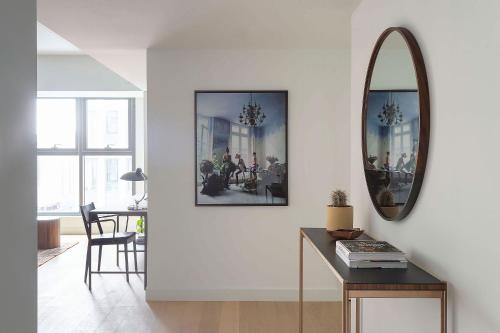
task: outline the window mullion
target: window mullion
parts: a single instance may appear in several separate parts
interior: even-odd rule
[[[135,125],[136,121],[135,106],[135,100],[129,97],[129,104],[128,102],[129,107],[128,111],[129,117],[129,130],[128,134],[129,140],[129,149],[132,153],[132,170],[136,170],[136,141],[135,130],[136,126]],[[132,195],[134,196],[136,193],[136,183],[132,181]]]
[[[84,140],[86,136],[86,115],[85,108],[86,102],[84,98],[78,98],[78,122],[77,126],[78,140],[78,145],[79,167],[79,197],[80,205],[84,205],[85,198],[84,187],[85,181],[84,176],[85,174],[84,169],[83,148],[85,144]]]

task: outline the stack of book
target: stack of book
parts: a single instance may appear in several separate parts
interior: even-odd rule
[[[340,240],[336,242],[336,253],[348,267],[353,268],[407,268],[407,260],[404,253],[388,243],[383,241],[367,240]]]

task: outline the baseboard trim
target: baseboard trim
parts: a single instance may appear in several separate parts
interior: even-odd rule
[[[298,290],[294,289],[257,289],[253,290],[233,289],[205,289],[199,290],[177,289],[148,289],[146,291],[146,299],[149,301],[276,301],[291,302],[298,301]],[[306,289],[304,292],[304,301],[336,301],[342,298],[339,289]]]

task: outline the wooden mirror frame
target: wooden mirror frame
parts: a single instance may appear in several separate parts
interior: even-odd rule
[[[404,219],[411,211],[418,197],[422,184],[426,168],[430,131],[430,106],[428,82],[424,60],[416,39],[408,29],[401,27],[390,27],[383,32],[378,39],[372,52],[366,76],[364,90],[362,116],[362,144],[363,164],[365,176],[365,180],[368,187],[368,176],[366,172],[368,160],[367,159],[366,126],[368,107],[368,96],[374,67],[380,50],[387,37],[393,32],[399,33],[404,39],[411,54],[417,80],[419,100],[419,141],[416,168],[411,189],[406,203],[396,217],[389,217],[384,214],[381,209],[374,194],[372,194],[368,188],[371,200],[379,215],[386,220],[391,221],[398,221]]]

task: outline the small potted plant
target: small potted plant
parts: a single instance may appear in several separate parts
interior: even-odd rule
[[[384,188],[379,194],[378,197],[379,207],[382,212],[385,216],[389,218],[393,218],[397,216],[399,213],[399,207],[395,205],[394,199],[394,195],[388,188]]]
[[[327,231],[333,231],[341,229],[353,229],[353,207],[347,204],[347,195],[345,191],[341,190],[336,190],[331,193],[330,199],[331,201],[327,208],[327,225],[326,227]]]

